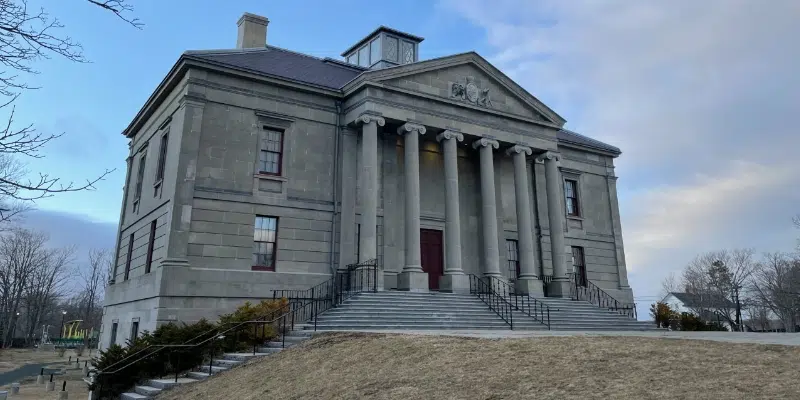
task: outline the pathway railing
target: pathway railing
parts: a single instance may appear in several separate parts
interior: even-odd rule
[[[481,278],[473,274],[469,274],[470,286],[470,293],[475,295],[479,298],[494,312],[513,329],[513,305],[503,296],[493,288],[488,279]]]
[[[636,303],[627,303],[618,301],[606,292],[587,279],[583,279],[575,273],[569,273],[570,283],[570,287],[571,297],[575,300],[586,301],[601,308],[611,310],[637,320]]]
[[[494,276],[488,276],[489,282],[494,291],[504,297],[509,299],[514,308],[529,316],[535,320],[545,325],[550,329],[550,308],[541,301],[535,299],[527,294],[517,294],[512,285]]]

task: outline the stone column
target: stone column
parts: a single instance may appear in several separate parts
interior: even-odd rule
[[[564,232],[564,223],[565,207],[562,201],[563,195],[563,183],[559,168],[560,154],[551,152],[547,152],[538,157],[545,163],[545,173],[548,211],[552,261],[553,267],[553,281],[548,287],[548,294],[554,297],[570,297],[569,278],[567,274]]]
[[[405,265],[398,277],[398,290],[425,291],[429,290],[428,274],[423,272],[421,264],[420,233],[420,197],[419,174],[419,136],[425,134],[426,128],[420,124],[406,123],[398,128],[398,134],[404,136],[404,144],[405,208]]]
[[[461,257],[459,195],[457,157],[457,143],[463,140],[463,135],[458,132],[447,130],[437,136],[437,141],[441,142],[444,155],[445,195],[445,242],[446,256],[444,270],[444,274],[440,279],[440,290],[450,292],[469,292],[469,281],[462,268]]]
[[[358,117],[357,122],[362,124],[361,159],[360,177],[361,181],[361,218],[359,248],[359,258],[361,262],[377,258],[377,226],[378,180],[378,169],[377,156],[378,148],[377,127],[385,125],[385,120],[381,117],[369,114],[365,114]]]
[[[498,233],[495,191],[493,156],[493,149],[499,148],[499,143],[495,140],[483,138],[473,143],[473,148],[479,149],[480,153],[480,170],[483,236],[484,248],[484,275],[489,276],[493,276],[502,279],[499,262]]]
[[[522,294],[526,294],[536,297],[543,297],[544,293],[542,283],[536,275],[532,217],[529,193],[529,178],[527,170],[526,155],[532,155],[532,148],[516,145],[505,152],[513,157],[515,186],[516,211],[519,249],[520,274],[515,283],[515,292]]]

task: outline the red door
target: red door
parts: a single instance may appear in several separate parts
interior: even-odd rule
[[[439,290],[439,279],[443,274],[443,248],[442,231],[437,230],[421,229],[420,241],[421,253],[421,262],[423,271],[428,274],[429,282],[429,289],[434,290]]]

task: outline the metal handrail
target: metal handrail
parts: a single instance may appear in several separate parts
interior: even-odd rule
[[[497,293],[487,281],[473,274],[469,274],[470,286],[470,293],[475,295],[479,298],[506,323],[510,326],[511,330],[513,330],[513,306],[508,300]]]
[[[512,304],[514,308],[522,312],[537,321],[545,325],[550,329],[550,310],[549,306],[527,294],[517,294],[512,285],[494,276],[488,276],[490,283],[497,293],[502,292],[503,297],[510,297],[513,299]]]
[[[592,282],[587,279],[580,279],[577,273],[569,273],[571,297],[575,300],[586,301],[599,307],[620,313],[634,319],[637,319],[636,303],[620,302]]]

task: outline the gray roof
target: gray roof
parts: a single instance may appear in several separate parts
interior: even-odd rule
[[[246,49],[199,51],[190,51],[183,54],[187,57],[200,59],[204,61],[221,64],[258,73],[285,78],[330,89],[338,90],[365,70],[366,68],[354,66],[332,59],[323,59],[271,46],[261,49]]]
[[[578,145],[597,149],[617,154],[621,154],[621,150],[616,147],[594,139],[588,137],[566,129],[562,129],[556,134],[559,142]]]
[[[288,79],[333,90],[339,90],[346,84],[368,69],[329,58],[320,58],[272,46],[267,46],[262,49],[241,49],[194,51],[188,51],[184,53],[185,57],[262,74]],[[557,133],[558,142],[586,147],[621,155],[620,149],[616,147],[590,138],[569,130],[563,129]],[[377,29],[389,29],[384,26]]]

